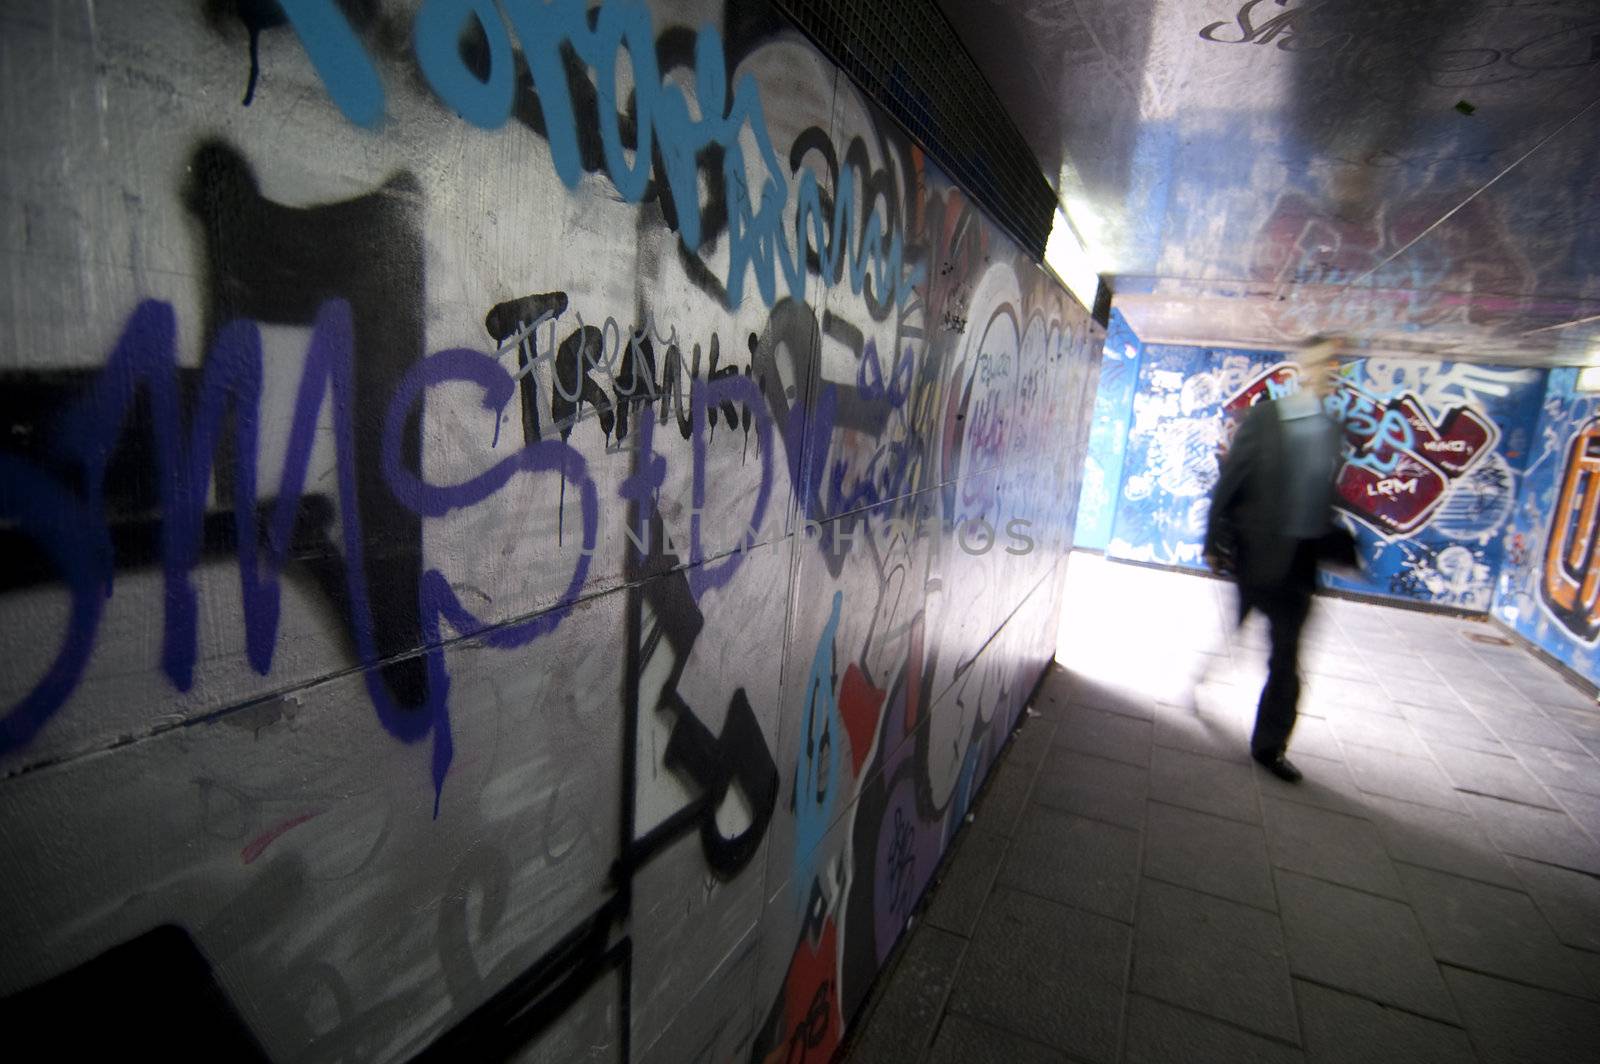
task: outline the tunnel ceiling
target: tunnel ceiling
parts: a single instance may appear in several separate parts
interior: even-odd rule
[[[1283,346],[1315,332],[1342,331],[1373,351],[1416,351],[1472,360],[1550,365],[1600,361],[1600,0],[1531,2],[1456,0],[938,0],[1035,152],[1130,323],[1145,340]]]

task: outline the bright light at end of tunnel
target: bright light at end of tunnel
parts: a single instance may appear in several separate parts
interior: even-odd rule
[[[1098,288],[1099,277],[1089,254],[1074,232],[1064,212],[1057,209],[1045,251],[1045,262],[1087,309],[1093,309]]]
[[[1600,366],[1589,366],[1579,370],[1575,389],[1580,392],[1600,392]]]

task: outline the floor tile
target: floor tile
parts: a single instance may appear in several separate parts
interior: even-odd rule
[[[1116,687],[1087,678],[1081,678],[1074,690],[1070,700],[1072,704],[1147,720],[1153,716],[1153,700],[1145,693],[1130,690],[1124,687]]]
[[[1428,751],[1403,717],[1386,715],[1341,706],[1338,711],[1329,715],[1328,720],[1334,733],[1342,743],[1370,746],[1412,756],[1427,757]]]
[[[1148,769],[1091,755],[1056,749],[1041,767],[1034,786],[1033,798],[1038,804],[1132,828],[1142,827],[1149,783]]]
[[[1139,872],[1140,840],[1139,832],[1034,804],[1025,812],[1000,871],[1000,884],[1126,922],[1132,919]]]
[[[1305,1058],[1299,1049],[1209,1017],[1134,993],[1128,997],[1125,1064],[1171,1064],[1180,1060],[1186,1064],[1300,1064]]]
[[[1526,893],[1413,866],[1400,867],[1410,904],[1440,961],[1580,996],[1588,992],[1587,983]]]
[[[1544,788],[1517,760],[1434,743],[1434,754],[1449,779],[1458,790],[1481,795],[1487,795],[1526,805],[1554,808],[1555,802]]]
[[[1509,750],[1473,713],[1401,704],[1400,709],[1418,736],[1430,744],[1437,743],[1505,756],[1511,755]]]
[[[1551,788],[1552,795],[1567,812],[1596,842],[1600,844],[1600,796],[1582,792]]]
[[[1213,708],[1215,704],[1207,695],[1212,691],[1208,687],[1201,696],[1201,708],[1197,711],[1176,707],[1165,707],[1155,720],[1154,742],[1158,745],[1237,762],[1243,764],[1249,759],[1249,740],[1252,724],[1241,713]]]
[[[1575,871],[1517,857],[1508,860],[1528,893],[1559,939],[1568,945],[1600,953],[1600,878]]]
[[[1563,813],[1475,795],[1463,795],[1469,810],[1491,840],[1502,853],[1525,857],[1600,875],[1600,846],[1583,831],[1572,818]]]
[[[1059,1051],[1003,1030],[957,1014],[948,1014],[940,1025],[930,1054],[926,1058],[929,1064],[1069,1064],[1069,1058]],[[864,1064],[876,1064],[876,1058],[853,1052],[852,1058]]]
[[[1261,816],[1251,766],[1158,746],[1152,750],[1150,795],[1154,799],[1247,822],[1261,823]]]
[[[1132,990],[1263,1033],[1290,1041],[1299,1039],[1281,926],[1272,914],[1227,900],[1146,879],[1141,887],[1136,927]]]
[[[1151,802],[1146,829],[1143,874],[1148,877],[1269,910],[1277,908],[1263,828],[1159,802]]]
[[[1357,788],[1353,777],[1344,762],[1317,757],[1297,750],[1291,740],[1288,758],[1303,774],[1302,780],[1291,784],[1274,776],[1263,766],[1253,765],[1259,790],[1263,796],[1359,816],[1365,815],[1368,797]]]
[[[890,1063],[903,1061],[911,1064],[920,1060],[945,1004],[966,947],[966,940],[925,924],[915,929],[869,1017],[851,1049],[858,1060]]]
[[[1352,745],[1348,750],[1346,762],[1358,788],[1364,792],[1454,811],[1463,811],[1463,806],[1451,783],[1431,758],[1417,758],[1376,748]]]
[[[1370,821],[1327,810],[1265,798],[1263,802],[1269,856],[1273,866],[1377,894],[1403,900],[1403,888],[1375,826]]]
[[[1295,986],[1308,1064],[1463,1064],[1475,1059],[1465,1030],[1323,986],[1296,979]]]
[[[1132,931],[1126,924],[1015,891],[997,887],[984,909],[950,998],[950,1011],[985,1022],[1088,1060],[1110,1063],[1115,1058]]]
[[[1370,803],[1372,817],[1391,859],[1515,888],[1520,882],[1503,856],[1471,815],[1375,797]]]
[[[1008,836],[1014,833],[1018,819],[1027,803],[1037,766],[1020,765],[1003,759],[992,772],[992,780],[987,782],[973,812],[974,822],[987,830]]]
[[[1444,977],[1459,1008],[1481,1064],[1531,1064],[1535,1062],[1574,1062],[1593,1059],[1595,1046],[1600,1044],[1600,1004],[1445,965]]]
[[[1477,716],[1499,738],[1508,744],[1517,742],[1581,752],[1582,748],[1562,727],[1547,717],[1533,705],[1521,710],[1515,709],[1493,710],[1480,707],[1475,710]]]
[[[1152,725],[1147,721],[1112,712],[1080,706],[1070,706],[1062,716],[1055,738],[1055,748],[1100,756],[1144,767],[1149,764]]]
[[[942,876],[932,892],[926,915],[929,924],[965,937],[970,936],[1010,844],[1008,837],[984,828],[975,821],[960,832],[954,854],[946,865]]]
[[[1580,747],[1561,749],[1509,741],[1507,744],[1528,772],[1546,786],[1579,791],[1600,796],[1600,762]]]
[[[1403,903],[1280,870],[1277,875],[1278,897],[1293,974],[1413,1012],[1453,1023],[1458,1019],[1428,944],[1409,907]]]

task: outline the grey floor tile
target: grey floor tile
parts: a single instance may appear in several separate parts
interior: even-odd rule
[[[1600,796],[1582,792],[1551,788],[1551,793],[1572,818],[1598,843],[1600,843]]]
[[[1584,691],[1566,680],[1558,673],[1541,663],[1535,666],[1532,680],[1523,684],[1520,689],[1524,695],[1540,705],[1581,710],[1593,710],[1596,704],[1595,696]]]
[[[1150,796],[1154,799],[1251,823],[1261,823],[1259,804],[1251,766],[1158,746],[1152,750]]]
[[[1444,977],[1457,1002],[1481,1064],[1562,1064],[1593,1059],[1595,1047],[1600,1044],[1600,1004],[1448,966],[1444,967]]]
[[[1280,800],[1313,806],[1358,816],[1364,815],[1368,797],[1358,789],[1344,761],[1322,758],[1299,750],[1292,738],[1287,758],[1304,774],[1301,781],[1291,784],[1277,778],[1262,766],[1252,765],[1261,794]]]
[[[1513,758],[1507,758],[1435,743],[1434,749],[1435,756],[1454,786],[1459,790],[1481,795],[1487,795],[1529,805],[1553,808],[1555,803],[1544,787]]]
[[[1529,773],[1546,786],[1575,790],[1600,796],[1600,762],[1579,746],[1569,749],[1556,749],[1551,747],[1514,742],[1507,743]]]
[[[1491,840],[1501,852],[1600,875],[1600,846],[1585,833],[1572,818],[1564,813],[1476,795],[1463,795],[1469,810]]]
[[[1401,674],[1380,674],[1379,683],[1394,702],[1418,706],[1465,710],[1466,704],[1455,691],[1437,677],[1431,676],[1421,679]]]
[[[1332,760],[1344,760],[1345,753],[1326,719],[1307,716],[1301,716],[1297,721],[1290,738],[1289,750],[1296,755],[1309,755]]]
[[[1124,687],[1115,687],[1085,677],[1075,689],[1070,700],[1074,704],[1141,719],[1150,719],[1154,712],[1153,700],[1147,693]]]
[[[1272,913],[1146,878],[1141,887],[1135,942],[1132,990],[1292,1042],[1299,1039],[1281,926]]]
[[[1198,712],[1180,707],[1165,707],[1154,722],[1154,741],[1157,745],[1244,764],[1249,759],[1249,738],[1251,726],[1239,712],[1228,710],[1218,711],[1208,696],[1212,689],[1207,687],[1201,694],[1201,707]]]
[[[948,1014],[940,1025],[931,1052],[926,1059],[929,1064],[1069,1064],[1069,1058],[1058,1050],[1000,1029],[957,1014]],[[864,1064],[876,1064],[876,1058],[853,1054],[852,1059]]]
[[[1149,806],[1143,870],[1145,876],[1269,910],[1276,910],[1276,900],[1262,827],[1153,801]]]
[[[1041,718],[1025,718],[1023,724],[1019,727],[1001,755],[1008,761],[1024,766],[1037,766],[1045,757],[1049,750],[1058,726],[1055,722]]]
[[[1426,741],[1504,756],[1508,756],[1510,751],[1475,715],[1468,712],[1447,711],[1434,708],[1401,705],[1402,713],[1412,725],[1415,732]]]
[[[1401,872],[1412,907],[1438,959],[1448,963],[1573,994],[1587,994],[1587,983],[1526,893],[1413,866],[1402,866]]]
[[[1375,826],[1368,820],[1314,807],[1266,798],[1263,802],[1269,856],[1273,866],[1398,899],[1404,897],[1402,885]]]
[[[950,998],[949,1011],[983,1021],[1082,1058],[1109,1064],[1115,1059],[1132,932],[1126,924],[1015,891],[997,887],[984,909]]]
[[[1428,943],[1410,908],[1403,903],[1280,870],[1277,876],[1279,902],[1292,970],[1298,976],[1451,1023],[1459,1022]]]
[[[1057,749],[1042,766],[1034,785],[1033,798],[1039,804],[1128,827],[1139,828],[1143,823],[1149,783],[1149,769],[1092,755]]]
[[[1037,766],[1011,762],[1005,759],[992,771],[993,778],[986,785],[973,813],[975,823],[990,831],[1009,836],[1014,833],[1017,821],[1027,804]]]
[[[1574,751],[1582,751],[1578,743],[1558,724],[1549,719],[1535,705],[1520,709],[1493,710],[1480,707],[1476,710],[1477,717],[1499,738],[1506,743],[1518,742]]]
[[[1394,860],[1515,888],[1520,884],[1506,860],[1475,820],[1469,815],[1374,796],[1370,803],[1372,820],[1377,827],[1386,849]]]
[[[975,822],[963,829],[958,837],[957,848],[932,892],[926,915],[929,924],[965,937],[970,936],[1011,841],[1006,836],[986,829]]]
[[[882,993],[853,1044],[852,1055],[859,1061],[916,1063],[923,1055],[959,968],[966,940],[925,924],[914,930],[903,954],[885,983]]]
[[[1585,976],[1590,988],[1590,997],[1600,999],[1600,953],[1569,947],[1569,954]]]
[[[1063,714],[1055,739],[1056,748],[1090,754],[1141,766],[1149,765],[1152,725],[1147,721],[1108,711],[1080,706],[1072,706]]]
[[[1543,706],[1546,716],[1563,727],[1566,731],[1581,742],[1590,743],[1600,740],[1600,709],[1593,706],[1583,709],[1577,709],[1555,706]]]
[[[1180,1061],[1186,1064],[1297,1064],[1305,1059],[1299,1049],[1206,1016],[1137,994],[1128,997],[1124,1061],[1128,1064],[1172,1064]]]
[[[1389,704],[1392,700],[1382,686],[1375,682],[1324,677],[1321,681],[1307,685],[1306,690],[1314,699],[1323,704],[1375,712],[1394,713]]]
[[[1308,1064],[1469,1064],[1475,1059],[1466,1030],[1322,986],[1296,979],[1295,988],[1298,1001]]]
[[[1509,861],[1528,893],[1559,939],[1570,946],[1600,952],[1600,878],[1576,871],[1512,856]]]
[[[1426,757],[1428,752],[1403,716],[1391,716],[1349,707],[1340,707],[1327,718],[1334,733],[1344,745],[1355,744],[1374,747],[1412,756]]]
[[[1137,831],[1032,804],[1024,814],[1001,869],[999,882],[1011,887],[1126,922],[1132,920],[1139,873],[1140,837]]]
[[[1452,785],[1432,759],[1413,757],[1371,747],[1351,746],[1346,762],[1358,788],[1365,792],[1459,812],[1464,808]]]

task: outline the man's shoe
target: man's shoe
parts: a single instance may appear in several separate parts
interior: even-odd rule
[[[1280,779],[1290,783],[1297,783],[1303,778],[1303,774],[1289,761],[1281,754],[1274,756],[1263,756],[1252,753],[1252,757]]]

